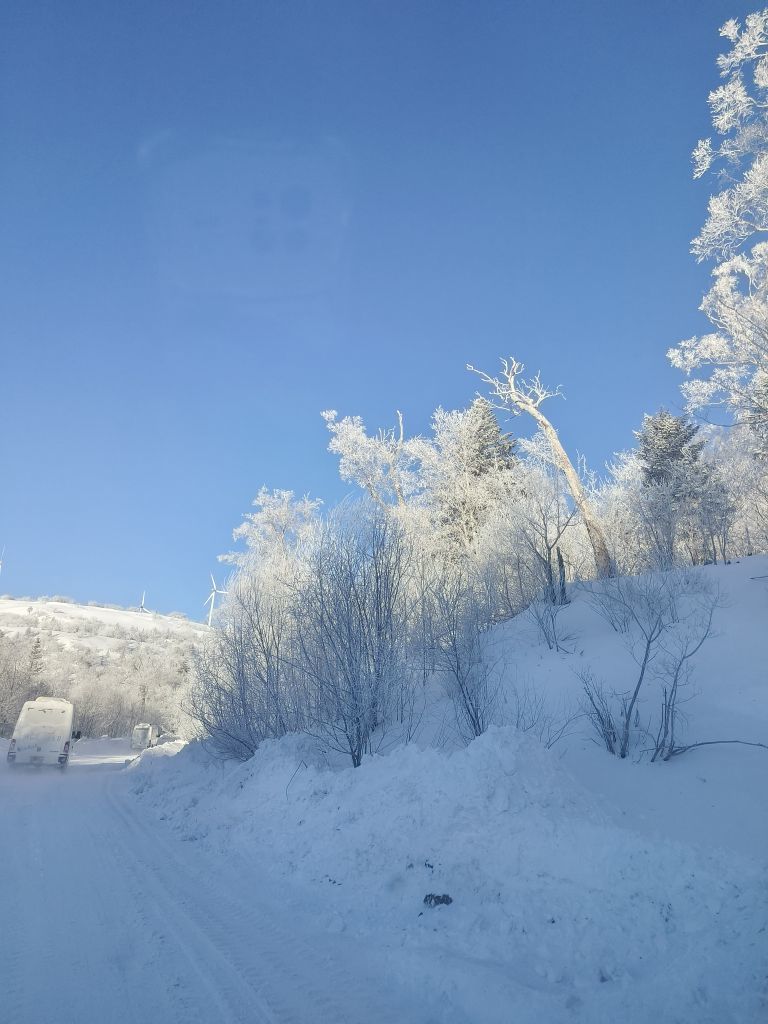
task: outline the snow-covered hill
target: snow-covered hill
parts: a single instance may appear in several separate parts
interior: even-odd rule
[[[4,597],[0,599],[0,735],[9,735],[24,701],[42,694],[62,695],[76,702],[78,728],[86,735],[125,735],[139,719],[149,718],[165,729],[176,731],[186,723],[181,707],[191,675],[194,653],[208,634],[207,626],[178,616],[44,599],[33,600]]]
[[[768,1005],[765,968],[768,951],[768,750],[750,745],[701,746],[667,762],[649,763],[639,747],[623,762],[595,744],[584,718],[573,720],[567,737],[551,749],[511,726],[496,727],[465,747],[433,745],[445,707],[434,701],[421,741],[366,760],[359,769],[338,767],[305,736],[264,743],[252,760],[240,765],[212,763],[198,742],[147,751],[129,771],[134,791],[155,822],[206,858],[247,861],[268,889],[282,891],[285,906],[308,910],[327,931],[343,932],[379,952],[383,968],[431,999],[435,1021],[483,1024],[582,1022],[738,1024],[762,1019]],[[689,740],[768,741],[768,585],[768,558],[753,558],[703,571],[721,595],[712,635],[695,661],[687,707]],[[528,615],[497,629],[508,687],[532,686],[553,707],[576,707],[581,691],[578,670],[588,666],[618,689],[627,687],[634,665],[622,639],[579,592],[558,621],[563,650],[549,650]],[[452,899],[431,907],[429,896]]]
[[[169,641],[200,642],[208,631],[202,623],[191,621],[180,615],[166,615],[155,612],[141,612],[137,610],[78,604],[59,600],[15,598],[4,596],[0,598],[0,632],[12,635],[29,632],[51,636],[63,647],[84,647],[94,651],[107,652],[117,649],[129,639],[148,643]]]

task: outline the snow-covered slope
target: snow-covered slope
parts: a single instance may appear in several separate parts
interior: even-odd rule
[[[145,752],[128,773],[134,791],[157,825],[216,859],[242,858],[257,867],[265,885],[279,888],[330,931],[343,932],[379,950],[383,967],[433,999],[436,1020],[487,1023],[535,1022],[739,1022],[758,1021],[766,1011],[768,804],[768,749],[739,746],[706,746],[664,763],[621,761],[596,747],[580,720],[569,737],[551,750],[511,727],[495,728],[466,747],[449,751],[413,744],[367,760],[360,769],[330,767],[306,738],[266,743],[246,765],[212,763],[198,743]],[[697,698],[688,705],[690,738],[768,741],[768,580],[768,558],[707,569],[725,598],[715,616],[716,635],[703,647],[693,675]],[[561,619],[567,651],[548,651],[526,617],[500,628],[510,684],[528,682],[557,703],[577,700],[580,689],[575,669],[586,663],[622,689],[632,664],[620,639],[578,594]],[[429,895],[451,897],[452,902],[430,908],[423,900]]]
[[[24,701],[44,693],[66,697],[76,703],[78,726],[88,736],[128,734],[137,720],[146,718],[173,732],[187,726],[181,707],[191,675],[194,652],[203,643],[208,631],[204,625],[178,616],[90,605],[85,606],[58,600],[5,598],[0,598],[0,735],[9,735]]]
[[[101,652],[117,649],[127,639],[146,641],[160,641],[167,639],[194,642],[201,640],[206,632],[205,626],[178,615],[166,615],[154,612],[140,612],[134,609],[109,608],[97,605],[82,605],[63,601],[40,599],[18,599],[5,596],[0,599],[0,632],[12,635],[29,631],[54,638],[62,647],[81,647]]]
[[[768,750],[738,745],[719,745],[696,748],[664,765],[609,758],[578,725],[569,738],[554,749],[565,767],[610,809],[616,820],[648,833],[708,847],[716,846],[749,856],[768,857],[768,784]],[[729,565],[711,566],[696,570],[720,595],[713,621],[713,633],[692,663],[692,679],[686,695],[684,733],[685,741],[741,740],[768,744],[768,556],[754,556]],[[572,638],[565,644],[571,654],[548,650],[525,615],[503,628],[513,679],[530,683],[553,700],[575,701],[581,692],[577,672],[586,667],[616,690],[626,690],[637,677],[637,667],[628,654],[623,639],[577,594],[560,619],[561,634]],[[658,690],[650,684],[640,703],[640,717],[653,713]]]

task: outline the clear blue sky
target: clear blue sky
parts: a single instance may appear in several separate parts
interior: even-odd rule
[[[720,23],[753,9],[730,0],[545,2],[541,0],[399,0],[77,3],[5,0],[0,15],[0,253],[1,437],[0,546],[7,545],[0,591],[136,604],[146,588],[148,605],[202,617],[209,573],[261,484],[336,500],[343,492],[319,412],[360,413],[371,428],[391,424],[399,407],[411,432],[425,431],[434,406],[465,407],[477,387],[464,363],[491,368],[511,351],[568,395],[550,410],[570,451],[583,451],[595,468],[630,443],[643,412],[678,403],[678,374],[665,362],[666,347],[704,327],[697,308],[708,274],[687,252],[704,214],[709,185],[691,181],[689,153],[699,136],[710,134],[706,96],[715,83]]]

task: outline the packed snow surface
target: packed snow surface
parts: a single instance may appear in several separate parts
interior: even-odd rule
[[[0,777],[0,808],[4,819],[0,906],[3,926],[0,941],[0,1019],[5,1024],[35,1024],[43,1020],[69,1024],[133,1024],[137,1020],[198,1024],[285,1024],[289,1022],[336,1021],[340,1024],[431,1019],[424,1003],[384,976],[375,954],[342,935],[329,936],[298,902],[271,886],[255,865],[235,857],[222,861],[170,836],[135,803],[119,770],[131,756],[127,743],[92,741],[63,774],[55,770],[3,771]],[[152,748],[158,760],[172,747]]]
[[[768,1017],[768,749],[709,745],[662,764],[615,759],[592,744],[581,720],[552,750],[510,726],[496,727],[467,746],[432,744],[447,708],[435,705],[422,743],[392,747],[353,770],[303,736],[265,743],[245,765],[212,761],[201,743],[169,742],[133,758],[125,741],[80,741],[68,774],[0,771],[4,863],[0,886],[3,1021],[25,1024],[48,1018],[90,1022],[135,1020],[138,992],[152,1019],[176,1021],[443,1024],[648,1024],[748,1024]],[[695,665],[695,698],[688,706],[688,739],[736,738],[765,743],[768,730],[768,587],[768,559],[707,569],[723,593],[713,636]],[[631,668],[617,636],[580,596],[562,614],[566,650],[547,651],[525,617],[498,629],[512,680],[533,683],[562,705],[579,696],[575,667],[586,664],[621,686]],[[433,907],[424,903],[428,895],[452,899]]]

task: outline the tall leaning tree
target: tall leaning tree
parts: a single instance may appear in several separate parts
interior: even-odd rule
[[[542,384],[539,372],[531,379],[523,378],[524,365],[511,357],[501,360],[503,370],[499,376],[491,376],[468,364],[467,369],[477,374],[488,387],[495,407],[515,415],[526,414],[532,418],[549,443],[555,465],[562,472],[574,503],[585,525],[592,549],[598,576],[615,576],[615,567],[609,551],[604,531],[577,471],[560,441],[557,430],[541,409],[545,401],[560,394],[560,388],[550,391]]]

